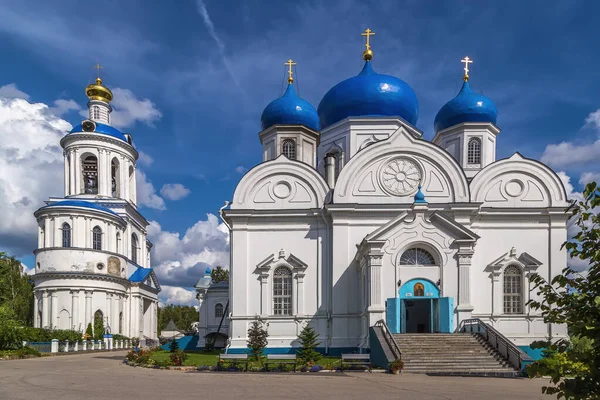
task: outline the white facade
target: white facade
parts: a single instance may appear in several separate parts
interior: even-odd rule
[[[60,329],[74,329],[84,332],[89,324],[94,325],[94,316],[98,311],[102,315],[107,333],[117,334],[144,339],[157,339],[157,296],[160,286],[150,266],[150,250],[152,245],[147,239],[147,221],[138,211],[136,201],[135,171],[138,154],[132,144],[131,137],[109,126],[112,94],[98,79],[98,83],[87,87],[91,117],[61,139],[65,157],[64,198],[51,198],[35,214],[38,224],[38,247],[34,252],[36,256],[35,281],[35,326]]]
[[[231,230],[230,305],[230,351],[244,351],[250,322],[260,320],[268,325],[269,347],[283,351],[297,345],[297,335],[306,321],[318,330],[324,350],[368,348],[368,328],[380,319],[386,320],[392,332],[423,332],[454,331],[464,319],[479,318],[493,325],[518,345],[529,345],[531,341],[566,336],[564,327],[545,324],[539,314],[524,305],[536,292],[530,292],[529,276],[535,271],[550,280],[566,267],[566,253],[560,246],[567,238],[566,192],[558,176],[547,166],[516,153],[508,159],[496,160],[496,137],[500,130],[492,123],[463,123],[439,132],[432,143],[421,138],[422,133],[400,118],[347,118],[319,132],[318,146],[309,163],[304,150],[301,161],[282,156],[272,159],[271,144],[263,162],[249,171],[239,182],[229,208],[222,213]],[[467,155],[470,138],[481,140],[480,153]],[[275,144],[277,125],[266,136]],[[414,200],[420,186],[425,202]],[[279,130],[289,136],[293,127]]]

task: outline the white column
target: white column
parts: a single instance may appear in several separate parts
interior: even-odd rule
[[[105,154],[103,149],[98,149],[97,168],[97,176],[98,194],[101,195],[105,195],[105,187],[104,170],[105,158]]]
[[[72,195],[76,194],[76,173],[77,169],[76,168],[75,153],[73,150],[69,150],[68,156],[69,158],[69,195]]]
[[[119,333],[118,331],[119,311],[118,304],[120,295],[117,293],[113,293],[112,298],[111,308],[112,320],[111,326],[112,328],[111,333]]]
[[[42,295],[42,326],[40,327],[45,328],[49,326],[49,316],[50,312],[48,296],[49,295],[47,290],[43,290]]]
[[[260,275],[261,293],[261,306],[260,308],[261,316],[268,316],[270,313],[269,294],[268,281],[269,275],[265,273]]]
[[[92,317],[93,319],[92,310],[92,299],[93,291],[87,291],[86,289],[85,294],[85,317],[84,326],[85,324],[84,330],[87,329],[87,325],[91,323],[93,328],[93,322]]]
[[[113,294],[108,292],[105,292],[105,303],[104,312],[105,322],[104,320],[105,328],[110,325],[111,330],[111,334],[113,329],[112,324],[112,308],[111,310],[112,302],[112,298]]]
[[[139,317],[140,300],[139,296],[131,296],[131,313],[130,320],[131,328],[130,337],[139,337],[139,325],[140,315]]]
[[[72,313],[71,311],[72,319],[72,329],[76,330],[80,327],[78,327],[79,323],[79,291],[80,290],[76,289],[71,291],[72,301]]]
[[[67,150],[66,149],[63,153],[64,163],[64,195],[65,197],[69,195],[69,177],[70,173],[69,168],[69,154]]]
[[[39,308],[39,300],[38,302],[39,293],[38,291],[34,291],[34,312],[33,310],[34,316],[34,327],[36,328],[40,328],[39,324],[40,324],[41,320],[40,322],[38,318]]]
[[[83,217],[85,222],[84,225],[85,226],[84,231],[85,242],[84,247],[86,248],[90,248],[92,247],[91,238],[92,240],[91,225],[91,219],[88,217]]]
[[[58,305],[57,292],[58,291],[54,290],[51,295],[51,319],[53,327],[53,328],[57,328],[58,326]]]
[[[123,180],[125,184],[123,186],[124,199],[130,201],[129,184],[129,160],[124,157],[122,157],[123,173],[124,178]]]
[[[297,285],[297,315],[302,316],[304,315],[304,273],[299,273],[296,275]]]
[[[45,248],[50,247],[50,237],[51,233],[50,218],[45,216],[44,221],[44,246]]]
[[[500,282],[500,278],[501,272],[499,271],[494,271],[492,274],[492,315],[495,316],[501,315],[503,310],[502,311],[503,304],[502,300],[503,295],[502,290],[502,286]]]
[[[78,148],[73,150],[74,164],[74,192],[70,194],[81,194],[82,192],[82,188],[81,184],[82,178],[81,165],[81,161],[79,156],[79,152]]]
[[[132,162],[132,166],[134,167],[133,178],[133,183],[132,188],[133,189],[129,190],[134,192],[130,193],[131,201],[132,203],[137,204],[137,198],[136,194],[137,182],[135,171],[135,166]]]
[[[372,250],[368,255],[367,264],[367,268],[369,287],[368,285],[369,293],[369,304],[368,308],[369,318],[369,326],[373,326],[377,321],[384,318],[384,313],[385,309],[383,305],[381,285],[381,271],[383,254],[377,250]]]
[[[58,228],[55,217],[51,217],[50,224],[51,233],[50,240],[50,246],[52,247],[56,247],[58,246],[58,242],[57,238],[59,237],[58,234]]]

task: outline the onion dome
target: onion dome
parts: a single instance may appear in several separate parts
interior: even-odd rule
[[[435,117],[434,129],[437,134],[437,132],[458,124],[468,122],[480,122],[496,124],[497,118],[497,108],[493,101],[489,98],[483,95],[472,92],[469,84],[468,65],[471,62],[467,56],[462,62],[467,63],[465,67],[464,82],[458,95],[444,105]]]
[[[425,199],[425,197],[421,190],[421,185],[419,185],[418,188],[418,190],[414,197],[414,203],[427,203],[427,201]]]
[[[210,275],[211,273],[211,271],[210,267],[207,267],[205,271],[205,275]]]
[[[110,89],[102,84],[102,80],[99,76],[94,83],[96,84],[91,84],[86,87],[86,95],[90,100],[94,100],[101,101],[106,103],[110,103],[113,99],[113,95]]]
[[[262,130],[266,129],[274,125],[303,125],[313,130],[319,130],[319,119],[316,109],[308,102],[300,98],[295,91],[293,84],[293,78],[290,83],[290,77],[287,89],[284,95],[268,104],[262,114],[261,118]]]
[[[366,61],[362,71],[356,76],[345,80],[336,85],[325,94],[318,107],[318,112],[322,129],[348,117],[371,116],[396,116],[402,118],[414,126],[418,119],[418,102],[414,91],[407,83],[400,79],[389,75],[379,74],[374,71],[370,61]]]

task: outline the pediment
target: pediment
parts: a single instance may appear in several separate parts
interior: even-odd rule
[[[510,265],[516,265],[524,271],[530,273],[536,271],[543,263],[524,251],[520,255],[514,247],[504,254],[490,263],[487,268],[489,270],[495,274],[499,275],[504,268]]]
[[[255,273],[262,274],[268,274],[270,270],[274,269],[280,266],[284,266],[290,269],[295,272],[302,272],[307,269],[308,265],[300,259],[291,253],[286,257],[286,253],[283,249],[279,251],[277,258],[274,253],[270,255],[264,259],[256,265]]]

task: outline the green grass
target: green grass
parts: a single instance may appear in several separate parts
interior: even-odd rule
[[[218,356],[221,352],[217,351],[206,352],[204,351],[185,351],[188,357],[183,364],[185,366],[213,366],[217,365]],[[316,364],[320,365],[328,369],[333,369],[337,366],[339,366],[340,357],[322,357]],[[153,352],[151,358],[158,362],[169,360],[169,356],[170,352],[162,350],[160,351]],[[249,362],[252,363],[257,363],[251,356]],[[272,367],[275,368],[277,365],[273,363]],[[263,362],[267,359],[264,357]],[[300,362],[297,366],[300,367]]]

